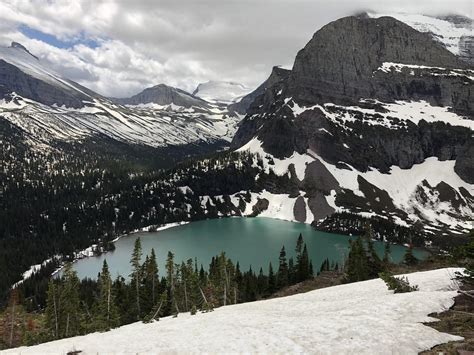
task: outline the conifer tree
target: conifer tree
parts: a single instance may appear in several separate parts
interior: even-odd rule
[[[62,286],[60,292],[61,307],[59,312],[60,316],[61,337],[71,337],[80,334],[82,317],[81,310],[79,293],[80,281],[76,273],[72,268],[72,263],[67,263],[64,269],[63,275],[61,279]]]
[[[263,272],[263,268],[260,268],[259,274],[257,280],[257,289],[258,293],[261,297],[263,295],[267,292],[268,286],[268,277],[265,276]]]
[[[279,261],[279,267],[277,277],[277,287],[280,289],[287,286],[288,284],[288,263],[287,263],[285,247],[283,246],[280,252]]]
[[[96,329],[101,330],[107,330],[116,327],[120,324],[118,310],[115,301],[115,295],[110,274],[106,260],[104,260],[98,283],[99,292],[97,302],[94,310],[94,314],[96,321]]]
[[[302,254],[300,262],[300,273],[301,281],[307,280],[310,276],[310,262],[307,248],[306,243],[304,245]]]
[[[175,272],[174,255],[170,250],[168,253],[166,264],[167,279],[168,295],[167,299],[168,303],[168,309],[173,312],[174,312],[176,307],[175,294],[175,284],[176,286]]]
[[[141,263],[142,249],[140,237],[135,240],[134,248],[130,262],[132,267],[132,272],[130,276],[133,287],[133,294],[135,301],[134,307],[136,315],[136,320],[139,320],[141,318],[140,297],[140,291],[142,279],[142,270]]]
[[[346,266],[347,270],[346,271],[345,282],[354,282],[361,281],[369,279],[369,270],[367,258],[363,244],[362,240],[359,236],[355,241],[350,241],[350,250]]]
[[[153,308],[158,300],[159,273],[155,252],[153,247],[150,254],[150,255],[146,264],[145,273],[145,285],[146,289],[147,297],[151,306]]]
[[[302,268],[301,259],[302,259],[303,247],[304,243],[302,234],[300,232],[297,242],[295,250],[296,254],[296,260],[297,278],[297,282],[303,281],[303,277],[304,272]]]
[[[272,263],[270,261],[269,265],[268,282],[268,292],[270,295],[274,293],[276,290],[276,278],[273,269]]]
[[[385,242],[384,245],[384,253],[382,263],[384,267],[384,269],[387,269],[390,263],[390,244],[389,242]]]
[[[52,335],[55,339],[59,338],[60,334],[60,313],[61,309],[60,294],[60,284],[56,281],[51,278],[48,283],[47,300],[47,304],[45,313],[46,315],[46,326],[50,331]]]
[[[367,223],[365,227],[365,237],[367,244],[367,261],[369,273],[369,278],[378,278],[379,273],[383,271],[383,264],[375,250],[374,243],[374,235],[372,227],[370,223]]]
[[[293,258],[291,256],[288,261],[288,282],[290,285],[295,283],[298,282],[298,271],[294,264]]]
[[[413,251],[413,247],[411,243],[406,250],[406,251],[404,255],[403,263],[409,266],[412,266],[418,264],[418,259],[414,256]]]

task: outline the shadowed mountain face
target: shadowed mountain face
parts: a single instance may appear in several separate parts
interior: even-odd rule
[[[316,98],[337,103],[356,101],[362,98],[376,98],[383,101],[398,99],[425,99],[437,104],[454,106],[459,109],[473,110],[473,100],[468,100],[468,93],[464,91],[464,84],[447,83],[454,92],[442,88],[444,81],[433,78],[407,81],[406,76],[394,81],[389,79],[378,70],[384,63],[395,63],[447,68],[451,69],[466,68],[467,65],[438,43],[432,40],[429,35],[417,31],[401,22],[389,17],[374,19],[362,19],[354,17],[346,17],[327,25],[315,34],[310,42],[297,54],[289,83],[289,89],[298,95],[295,99],[312,101]]]
[[[343,161],[365,172],[370,165],[386,171],[392,165],[408,168],[430,156],[436,156],[442,159],[456,159],[458,153],[471,139],[469,128],[474,117],[474,99],[472,92],[474,73],[466,64],[426,34],[419,32],[399,21],[386,17],[375,19],[368,18],[347,17],[329,24],[316,33],[308,44],[297,54],[292,72],[283,80],[279,81],[255,99],[233,140],[233,146],[238,147],[243,145],[255,136],[262,140],[264,149],[278,157],[288,157],[295,151],[303,153],[310,147],[331,162]],[[449,127],[450,110],[462,115],[460,127]],[[411,120],[404,120],[400,111],[409,110],[417,117]],[[407,105],[411,102],[420,102],[422,107],[403,108],[403,104],[392,106],[400,101]],[[434,123],[428,123],[432,117],[425,114],[432,109],[434,116],[441,115]],[[350,150],[344,148],[343,143],[354,148]],[[418,110],[425,110],[422,115]]]
[[[287,165],[289,176],[294,179],[296,170],[305,176],[296,189],[286,191],[292,198],[305,197],[307,202],[298,199],[294,206],[298,220],[307,221],[302,212],[307,206],[314,215],[314,223],[336,211],[383,216],[394,214],[410,225],[419,219],[436,228],[467,226],[466,221],[471,220],[474,213],[472,206],[474,187],[473,156],[474,100],[474,69],[427,33],[422,33],[391,17],[371,18],[367,16],[342,18],[322,27],[297,55],[292,70],[256,93],[232,142],[233,147],[261,153],[268,162],[268,168],[284,173]],[[443,169],[443,178],[438,178],[440,173],[437,169]],[[328,181],[335,181],[338,185],[328,185]],[[409,181],[414,186],[406,187]],[[313,165],[315,161],[325,163]]]
[[[236,112],[240,114],[244,114],[247,112],[251,105],[257,97],[265,93],[267,89],[287,79],[291,72],[292,71],[275,66],[266,81],[262,83],[259,87],[252,92],[243,97],[239,102],[232,104],[228,106],[229,111]]]
[[[0,47],[0,99],[14,92],[16,94],[46,105],[54,105],[77,108],[85,106],[84,101],[91,101],[93,97],[101,97],[87,89],[82,87],[78,84],[63,78],[58,74],[53,71],[42,66],[38,58],[31,54],[25,47],[14,41],[10,47]]]

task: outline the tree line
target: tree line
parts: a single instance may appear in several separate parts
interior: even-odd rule
[[[49,279],[46,300],[46,306],[42,312],[43,320],[42,325],[26,327],[26,313],[18,298],[18,290],[12,291],[10,301],[4,316],[3,325],[0,329],[9,329],[13,335],[3,330],[3,346],[17,346],[21,344],[32,344],[99,331],[104,331],[137,321],[150,322],[165,316],[176,316],[186,311],[194,315],[199,311],[209,312],[218,307],[263,299],[288,286],[313,278],[313,267],[303,237],[300,233],[295,246],[295,258],[288,257],[284,245],[280,250],[278,264],[274,267],[271,262],[265,272],[262,267],[257,271],[250,268],[246,271],[242,271],[238,262],[234,263],[224,252],[212,258],[207,269],[191,258],[178,264],[172,251],[168,252],[164,270],[159,270],[154,248],[144,259],[140,238],[136,239],[130,262],[132,271],[127,280],[122,275],[113,280],[106,259],[96,280],[88,279],[80,280],[69,262],[65,265],[61,277],[53,277]],[[324,260],[321,270],[325,267],[327,260]]]

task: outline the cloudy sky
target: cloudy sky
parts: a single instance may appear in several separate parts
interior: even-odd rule
[[[18,41],[60,73],[104,95],[122,97],[134,94],[149,86],[163,82],[192,92],[197,84],[209,80],[227,80],[239,82],[251,87],[256,87],[267,77],[273,65],[291,67],[297,51],[305,45],[315,31],[325,24],[340,17],[363,11],[421,13],[432,15],[456,13],[473,17],[473,0],[467,0],[404,0],[382,1],[378,0],[350,1],[324,0],[135,0],[100,1],[96,0],[1,0],[0,5],[0,45],[9,45],[11,41]]]

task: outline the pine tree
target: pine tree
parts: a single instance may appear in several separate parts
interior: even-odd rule
[[[140,291],[142,279],[142,271],[141,264],[142,248],[140,238],[137,238],[135,241],[134,248],[130,262],[132,267],[132,272],[130,276],[133,286],[133,294],[135,301],[134,307],[136,315],[136,320],[140,320],[141,316],[140,299]]]
[[[300,273],[301,281],[307,280],[310,276],[310,262],[307,247],[305,243],[304,246],[300,262]]]
[[[46,326],[50,331],[52,335],[55,339],[59,338],[60,334],[60,313],[61,309],[60,294],[60,284],[56,281],[51,278],[48,283],[47,300],[47,304],[45,313],[46,315]]]
[[[290,285],[294,284],[298,282],[298,274],[297,269],[294,264],[293,258],[291,257],[290,256],[288,263],[288,282]]]
[[[153,247],[151,253],[146,264],[145,271],[145,290],[148,306],[150,309],[155,306],[155,305],[158,300],[159,273],[155,252]]]
[[[303,250],[303,247],[304,243],[302,234],[300,232],[297,242],[295,250],[296,254],[296,260],[297,278],[297,282],[303,281],[304,277],[303,275],[304,273],[301,262]]]
[[[367,262],[369,270],[369,278],[377,278],[379,273],[383,271],[383,265],[382,261],[378,255],[375,250],[373,239],[373,234],[371,226],[369,224],[368,230],[366,234],[367,246]]]
[[[359,236],[355,241],[350,241],[350,250],[348,258],[346,265],[346,271],[345,282],[354,282],[361,281],[369,279],[369,270],[367,256],[363,244],[362,240]]]
[[[266,294],[268,289],[268,277],[265,276],[261,267],[259,273],[257,280],[257,290],[260,297]]]
[[[166,264],[167,278],[166,278],[168,290],[168,294],[167,298],[168,304],[168,310],[171,312],[175,312],[176,308],[175,293],[175,287],[176,285],[175,272],[174,255],[170,250],[168,253]]]
[[[390,264],[390,244],[389,242],[385,242],[384,247],[384,253],[382,263],[384,267],[384,269],[387,269]]]
[[[413,247],[411,243],[406,250],[406,251],[404,255],[403,263],[409,266],[412,266],[418,264],[418,259],[414,256],[413,251]]]
[[[276,284],[277,284],[275,275],[273,269],[272,263],[270,261],[269,265],[268,282],[268,292],[270,295],[274,293],[276,290]]]
[[[287,262],[286,255],[285,247],[283,246],[280,252],[279,261],[279,267],[277,277],[277,285],[278,289],[280,289],[287,286],[288,284],[288,266]]]
[[[60,292],[61,307],[59,312],[60,316],[60,337],[69,337],[78,335],[81,331],[82,314],[81,310],[79,293],[80,281],[76,273],[72,268],[72,264],[68,262],[64,268],[63,275],[61,279],[62,286]]]
[[[106,260],[104,260],[98,283],[99,292],[97,302],[94,311],[95,320],[97,330],[107,330],[116,327],[120,324],[118,310],[115,301],[115,295],[110,274]]]

